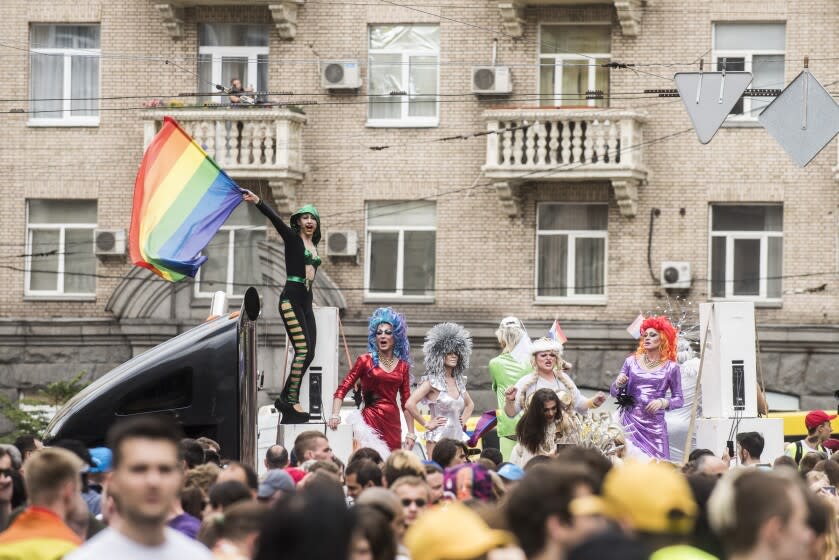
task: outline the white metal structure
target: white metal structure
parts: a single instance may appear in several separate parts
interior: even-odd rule
[[[707,418],[757,418],[756,385],[756,362],[754,308],[753,302],[716,302],[700,304],[700,341],[705,342],[704,359],[701,383],[703,416]],[[706,332],[710,327],[710,332],[706,340]]]
[[[776,458],[784,453],[784,438],[783,419],[777,418],[744,418],[737,420],[730,418],[698,418],[696,426],[696,449],[710,449],[717,457],[725,451],[727,441],[731,440],[735,442],[735,456],[736,454],[736,434],[746,432],[759,432],[764,438],[765,444],[760,463],[772,464]]]
[[[312,416],[312,422],[321,423],[330,416],[333,396],[338,384],[339,372],[339,342],[338,309],[334,307],[319,307],[314,309],[317,332],[317,342],[313,360],[304,376],[300,392],[300,402],[305,410],[309,411]],[[293,356],[291,343],[286,337],[286,344],[288,355],[286,370],[283,374],[283,382],[279,386],[284,386]],[[320,391],[313,392],[318,386]]]

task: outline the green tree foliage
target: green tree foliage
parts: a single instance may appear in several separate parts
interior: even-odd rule
[[[20,435],[31,433],[42,437],[50,419],[44,412],[36,410],[28,410],[21,408],[20,404],[33,405],[46,405],[58,408],[88,385],[90,381],[85,379],[87,372],[81,371],[69,380],[59,380],[50,383],[18,402],[4,396],[0,396],[0,413],[8,419],[14,427],[12,432],[4,435],[1,439],[5,441],[12,441]]]

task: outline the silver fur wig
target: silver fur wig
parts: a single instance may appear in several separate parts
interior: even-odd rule
[[[446,354],[453,353],[459,355],[459,361],[453,372],[453,376],[460,392],[465,391],[466,380],[463,372],[469,367],[469,361],[472,350],[472,341],[470,333],[461,326],[455,323],[440,323],[431,328],[427,333],[423,347],[424,355],[425,377],[431,384],[433,388],[439,391],[446,391],[445,370],[444,362]]]

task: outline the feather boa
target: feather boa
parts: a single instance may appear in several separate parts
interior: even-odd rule
[[[360,447],[365,447],[374,449],[381,455],[383,459],[387,459],[391,452],[388,446],[378,433],[364,421],[364,418],[359,410],[355,410],[348,414],[345,420],[353,429],[353,437]]]

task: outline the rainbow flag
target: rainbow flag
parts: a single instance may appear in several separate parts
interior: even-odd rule
[[[175,282],[195,275],[207,257],[199,255],[242,199],[242,190],[194,140],[171,117],[164,117],[164,124],[147,149],[136,178],[131,225],[129,236],[130,255],[134,264],[147,268],[166,280]]]
[[[558,319],[556,319],[548,332],[548,337],[563,344],[567,343],[568,339],[564,332],[562,330],[559,324]]]

